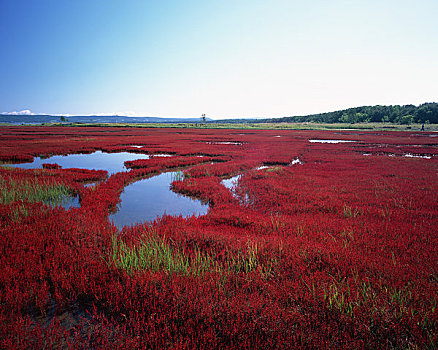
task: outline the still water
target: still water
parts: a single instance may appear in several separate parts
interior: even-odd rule
[[[8,164],[11,166],[29,169],[42,168],[42,164],[48,163],[51,164],[57,164],[64,168],[94,169],[95,170],[104,170],[108,171],[109,175],[115,173],[129,170],[124,166],[124,162],[139,159],[149,159],[149,155],[126,152],[110,153],[106,153],[101,151],[97,151],[90,154],[70,154],[65,156],[61,155],[57,155],[46,158],[35,157],[32,163]]]
[[[343,143],[347,143],[356,142],[358,141],[348,140],[338,140],[320,139],[309,139],[308,142],[313,143],[328,143],[332,144]]]
[[[68,210],[71,208],[76,208],[80,207],[79,195],[78,197],[78,195],[70,197],[71,196],[65,196],[62,200],[61,202],[49,202],[48,204],[52,206],[53,207],[59,206],[64,208],[64,209]]]
[[[116,213],[110,215],[109,218],[116,226],[120,228],[126,225],[131,225],[148,221],[152,221],[165,214],[167,215],[188,217],[194,215],[203,215],[207,213],[209,206],[195,199],[175,193],[170,189],[170,185],[173,180],[174,172],[168,172],[153,177],[137,181],[125,187],[121,195],[121,202]],[[73,168],[103,170],[108,171],[109,175],[119,172],[128,170],[124,165],[124,161],[140,159],[149,159],[149,155],[125,152],[108,153],[99,151],[89,154],[72,154],[65,156],[58,155],[43,159],[35,156],[33,163],[9,164],[10,166],[27,169],[42,168],[43,163],[57,164],[64,168]],[[79,197],[65,197],[62,203],[52,203],[52,207],[58,205],[67,209],[80,206]],[[160,154],[153,156],[158,157],[171,155]]]
[[[145,179],[140,180],[125,187],[121,197],[121,202],[119,205],[119,210],[115,213],[110,215],[109,218],[116,226],[120,228],[124,226],[148,221],[152,221],[165,214],[167,215],[188,217],[194,215],[198,216],[206,214],[208,210],[208,205],[204,204],[200,201],[173,192],[170,188],[175,173],[169,172]]]
[[[240,174],[233,177],[227,179],[223,179],[221,182],[221,184],[230,190],[233,194],[234,196],[234,190],[238,184],[239,179],[242,177],[242,174]],[[260,168],[262,168],[261,166]]]

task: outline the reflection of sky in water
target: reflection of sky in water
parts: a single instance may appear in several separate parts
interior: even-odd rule
[[[237,175],[228,179],[225,179],[221,181],[222,186],[223,185],[230,190],[234,197],[235,196],[236,198],[234,191],[237,185],[240,178],[241,178],[242,174],[238,174],[240,175]]]
[[[77,195],[73,197],[67,196],[63,197],[63,199],[61,203],[51,203],[49,204],[53,207],[60,206],[67,210],[71,208],[76,208],[80,207],[79,196]]]
[[[58,155],[43,159],[39,157],[34,157],[34,161],[30,163],[10,164],[12,166],[27,169],[42,168],[42,164],[48,163],[53,164],[55,163],[59,165],[63,168],[78,168],[83,169],[106,170],[111,174],[129,170],[124,167],[124,162],[139,159],[149,159],[149,156],[144,154],[131,153],[127,152],[107,153],[101,151],[97,151],[90,154],[72,154],[64,156]]]
[[[314,139],[309,139],[308,141],[311,143],[330,143],[330,144],[345,143],[355,142],[357,141],[349,140],[338,140]]]
[[[238,184],[239,179],[244,175],[242,173],[231,178],[222,180],[221,183],[223,185],[230,190],[231,194],[240,201],[241,204],[250,204],[248,192],[243,197],[238,195],[235,191]],[[270,167],[262,166],[261,167],[254,169],[256,170],[265,169]]]
[[[369,153],[365,153],[362,155],[366,156],[370,156],[374,155],[378,156],[397,157],[417,158],[428,159],[432,159],[432,156],[430,155],[417,155],[408,153],[400,155],[393,154],[387,153],[388,154],[383,154],[375,153],[377,154]]]
[[[121,195],[121,202],[119,205],[119,210],[115,213],[110,215],[109,218],[116,226],[120,228],[126,225],[130,225],[147,221],[152,221],[164,214],[175,216],[182,215],[184,218],[192,215],[203,215],[207,213],[208,209],[208,205],[202,204],[200,200],[196,200],[176,193],[170,190],[170,185],[172,181],[172,173],[168,172],[146,179],[138,181],[125,187]]]
[[[187,217],[193,215],[205,215],[209,206],[198,200],[178,194],[170,190],[173,172],[168,172],[146,179],[135,182],[125,187],[121,195],[121,202],[117,212],[108,217],[120,228],[124,226],[147,221],[152,221],[164,214]],[[54,156],[44,159],[36,156],[32,163],[10,164],[12,166],[27,169],[42,168],[43,163],[57,164],[64,168],[76,168],[85,169],[106,170],[111,174],[127,170],[124,166],[124,161],[140,159],[149,159],[149,155],[125,152],[107,153],[97,151],[90,154],[73,154],[65,156]],[[65,197],[62,203],[56,203],[51,206],[61,206],[68,210],[73,207],[80,207],[79,196]],[[94,186],[94,182],[83,186]],[[170,155],[156,154],[157,157]]]

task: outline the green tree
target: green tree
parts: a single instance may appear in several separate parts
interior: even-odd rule
[[[414,121],[414,116],[412,115],[405,115],[400,117],[399,117],[395,120],[398,124],[409,125],[413,123]]]
[[[339,122],[344,123],[349,123],[350,121],[349,115],[347,113],[343,113],[341,117],[339,118]]]

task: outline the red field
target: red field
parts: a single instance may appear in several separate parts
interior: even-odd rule
[[[225,349],[230,348],[253,349],[324,349],[432,349],[438,347],[438,138],[436,133],[313,131],[32,127],[0,127],[0,160],[4,162],[31,161],[34,156],[77,153],[132,151],[131,145],[144,145],[134,152],[151,154],[168,153],[174,156],[129,162],[130,171],[107,176],[106,172],[48,167],[43,170],[0,168],[2,199],[0,203],[0,348],[82,348]],[[137,180],[170,169],[182,169],[185,175],[172,184],[174,191],[208,201],[211,207],[205,216],[187,218],[166,216],[150,224],[126,227],[119,231],[108,219],[109,212],[114,211],[125,186]],[[25,185],[41,188],[62,186],[80,197],[80,207],[67,210],[32,201],[26,196],[6,197],[24,190]],[[221,184],[221,179],[243,173],[234,195]],[[309,139],[335,139],[357,141],[349,143],[310,143]],[[99,180],[98,186],[84,187],[85,183]],[[302,164],[291,162],[299,158]]]

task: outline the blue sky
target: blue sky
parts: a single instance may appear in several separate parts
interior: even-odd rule
[[[358,1],[324,0],[305,1],[285,0],[215,0],[154,1],[142,0],[0,0],[0,112],[29,110],[33,113],[66,114],[117,114],[166,117],[200,117],[203,112],[210,118],[251,117],[276,117],[323,112],[364,105],[387,104],[418,104],[426,102],[438,102],[438,2],[434,0],[364,0]]]

